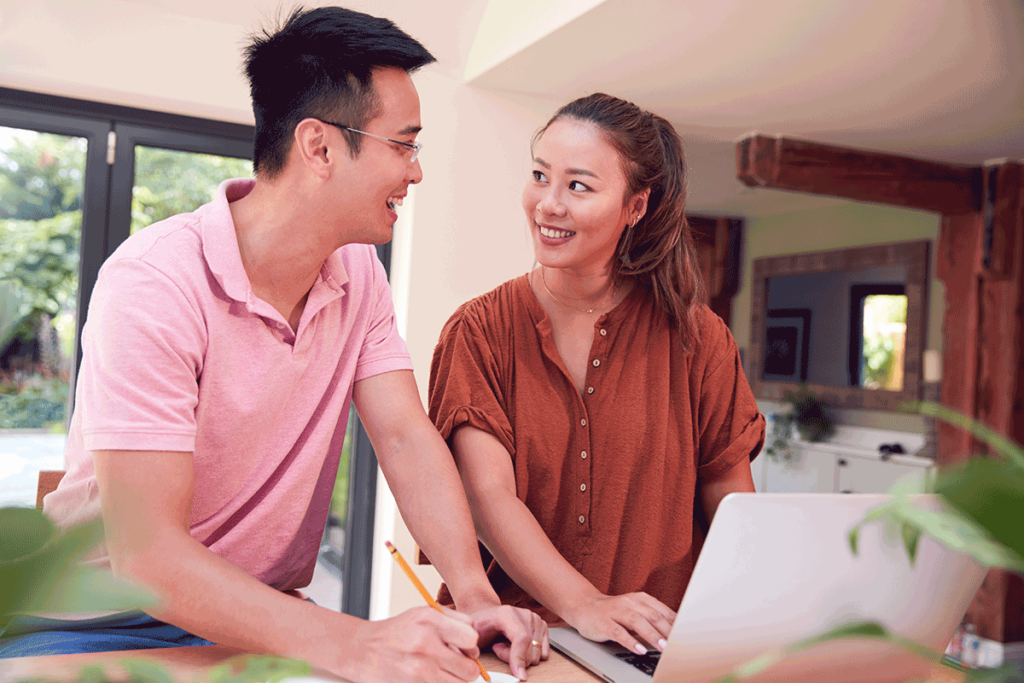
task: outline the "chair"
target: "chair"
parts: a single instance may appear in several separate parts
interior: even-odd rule
[[[44,496],[49,493],[55,490],[66,472],[62,470],[53,471],[47,470],[39,471],[37,486],[36,509],[42,509]]]

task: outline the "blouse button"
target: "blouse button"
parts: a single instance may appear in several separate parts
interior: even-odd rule
[[[589,394],[593,394],[594,392],[594,387],[592,386],[590,387],[588,387],[587,392]]]
[[[585,492],[586,490],[586,485],[585,483],[581,483],[580,488],[581,492]]]
[[[585,418],[581,419],[581,426],[586,426],[587,422]]]
[[[581,452],[581,457],[582,459],[586,459],[587,457],[587,453],[585,450]]]
[[[600,360],[598,359],[594,359],[593,364],[594,367],[596,367],[600,366]]]
[[[600,329],[600,335],[602,336],[606,336],[607,334],[607,330],[605,329]]]
[[[580,515],[578,519],[581,524],[585,523],[585,519],[584,515]]]

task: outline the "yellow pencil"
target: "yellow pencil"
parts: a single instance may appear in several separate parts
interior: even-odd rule
[[[390,541],[385,541],[385,544],[399,565],[429,605],[443,615],[443,611],[423,585],[403,557]],[[486,681],[490,682],[490,678],[488,673],[479,660],[477,658],[476,662],[480,670],[482,678]]]

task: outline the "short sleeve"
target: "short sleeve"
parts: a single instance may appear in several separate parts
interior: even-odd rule
[[[512,427],[506,409],[506,389],[503,382],[507,374],[502,372],[500,356],[512,348],[499,348],[493,336],[486,333],[486,311],[479,305],[472,302],[461,307],[445,325],[433,355],[429,383],[429,415],[444,439],[448,441],[457,427],[467,424],[493,435],[502,443],[511,456],[515,457],[515,446]]]
[[[413,369],[405,342],[399,334],[394,310],[393,301],[385,270],[376,256],[372,246],[366,246],[366,254],[360,254],[360,258],[365,258],[370,262],[366,264],[367,290],[366,331],[361,346],[354,381],[359,381],[386,372],[397,369]]]
[[[198,402],[198,379],[202,372],[205,329],[195,308],[178,286],[166,275],[141,259],[113,259],[103,269],[91,299],[88,317],[83,333],[83,358],[77,404],[82,411],[82,432],[86,450],[122,449],[190,452],[194,450],[196,430],[195,410]],[[130,292],[132,306],[122,306],[125,294]]]
[[[700,379],[699,432],[700,454],[698,473],[702,480],[714,479],[745,459],[753,459],[760,451],[765,437],[765,421],[760,412],[742,368],[737,346],[731,333],[720,317],[706,309],[701,332],[701,346],[705,347],[707,355],[704,377]]]

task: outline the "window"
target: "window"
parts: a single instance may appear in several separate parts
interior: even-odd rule
[[[902,391],[906,348],[908,299],[903,284],[862,284],[851,286],[851,310],[849,372],[850,386],[891,391]]]
[[[62,469],[66,425],[71,412],[81,328],[101,263],[131,234],[170,215],[192,210],[210,199],[222,179],[251,175],[252,127],[35,94],[0,88],[0,231],[0,396],[0,454],[7,455],[15,438],[33,440],[28,450],[44,460],[5,458],[8,468],[20,467],[33,493],[39,469]],[[323,562],[344,576],[342,609],[363,618],[368,617],[376,462],[364,430],[352,413],[321,555]],[[0,506],[22,494],[0,489]],[[377,250],[387,268],[390,253],[387,245]]]

